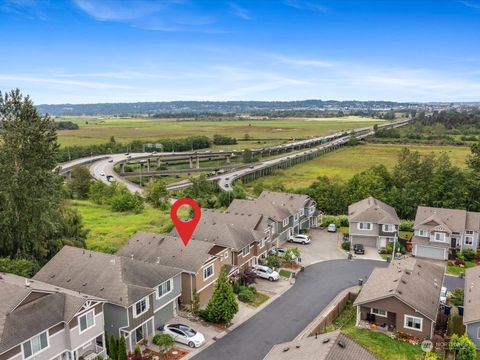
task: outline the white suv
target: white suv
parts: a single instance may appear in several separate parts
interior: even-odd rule
[[[309,244],[311,241],[310,237],[308,235],[302,234],[299,234],[292,236],[289,238],[289,242],[294,243]]]
[[[267,279],[270,281],[275,281],[279,279],[280,277],[279,273],[266,266],[258,265],[254,265],[252,268],[253,272],[259,277],[262,278]]]

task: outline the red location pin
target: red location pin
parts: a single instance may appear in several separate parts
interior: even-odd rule
[[[194,199],[188,198],[181,198],[176,201],[171,207],[170,215],[178,233],[183,241],[186,247],[201,217],[201,211],[200,207]],[[194,212],[194,215],[192,219],[188,221],[183,221],[178,218],[177,214],[178,208],[183,205],[187,205],[191,206]]]

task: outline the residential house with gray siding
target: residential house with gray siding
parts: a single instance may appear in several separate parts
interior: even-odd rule
[[[466,332],[471,340],[476,344],[477,349],[480,349],[480,267],[472,267],[474,268],[467,269],[466,272],[464,287],[464,311],[463,322],[466,328]]]
[[[53,285],[105,299],[104,311],[105,331],[117,337],[124,336],[126,340],[128,350],[133,351],[135,345],[146,339],[150,339],[154,334],[156,329],[176,315],[179,298],[181,294],[181,269],[154,264],[130,258],[96,252],[68,246],[64,246],[33,278]]]
[[[400,221],[395,209],[389,205],[372,197],[369,197],[353,204],[348,207],[349,235],[350,244],[362,244],[365,246],[374,247],[378,249],[386,247],[387,244],[395,242],[398,238],[398,233]]]
[[[93,360],[99,356],[106,357],[106,342],[104,332],[104,300],[93,296],[50,285],[40,281],[26,278],[11,274],[0,273],[0,360],[77,360],[81,358],[88,360]]]
[[[475,250],[479,248],[480,213],[463,210],[438,208],[418,206],[414,224],[414,235],[412,239],[412,254],[415,256],[441,260],[447,260],[455,251],[469,249]]]

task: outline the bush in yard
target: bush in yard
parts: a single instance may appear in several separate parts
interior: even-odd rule
[[[449,320],[448,323],[448,333],[451,335],[463,335],[465,332],[465,327],[463,324],[463,318],[457,315],[452,315]]]
[[[142,353],[140,347],[137,345],[134,350],[134,354],[137,355],[141,355]]]
[[[455,306],[463,305],[464,299],[464,289],[460,288],[455,288],[451,290],[450,300]]]
[[[233,318],[239,309],[232,287],[228,280],[227,274],[224,268],[222,267],[218,280],[217,280],[213,294],[204,312],[202,313],[208,321],[216,323],[229,323]]]
[[[464,259],[464,260],[469,261],[475,261],[476,251],[472,249],[465,249],[467,250],[463,250],[462,252]]]
[[[351,244],[350,241],[343,241],[341,246],[343,250],[349,251],[350,249]]]
[[[410,220],[401,220],[400,223],[399,227],[399,231],[406,231],[413,232],[413,229],[414,221]]]
[[[255,294],[256,294],[257,291],[255,287],[253,286],[249,286],[248,289]]]
[[[239,300],[243,302],[253,302],[255,298],[255,294],[250,290],[249,289],[245,289],[241,291],[238,296]]]
[[[401,243],[397,242],[395,242],[395,248],[396,246],[395,253],[399,252],[403,254],[405,254],[405,248]],[[389,243],[388,245],[387,243],[386,250],[387,254],[392,254],[393,250],[394,243]]]
[[[459,266],[465,266],[465,260],[461,259],[457,259],[459,258],[455,259],[454,264],[454,265]]]
[[[277,256],[273,255],[269,256],[268,255],[265,261],[265,262],[267,266],[273,269],[274,268],[279,268],[281,264],[281,258]]]
[[[159,346],[160,350],[160,351],[164,353],[169,351],[173,346],[174,344],[174,340],[172,336],[168,334],[156,334],[153,339],[153,343],[158,346]]]
[[[234,293],[237,294],[239,293],[242,287],[242,286],[238,280],[234,282],[232,286],[233,290]]]
[[[117,359],[120,360],[127,360],[127,350],[126,341],[124,336],[121,336],[121,337],[118,344],[117,353]]]
[[[466,334],[459,336],[455,334],[451,338],[449,344],[449,349],[456,354],[454,359],[461,360],[476,360],[476,347],[474,343],[470,340]]]
[[[192,300],[192,313],[193,315],[197,315],[199,314],[200,306],[200,296],[198,292],[197,292],[195,288],[193,291]]]
[[[239,280],[242,285],[249,285],[255,283],[256,275],[250,268],[240,273]]]

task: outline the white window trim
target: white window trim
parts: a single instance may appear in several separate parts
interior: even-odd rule
[[[242,249],[242,257],[246,257],[247,256],[250,254],[250,246],[248,245],[243,248]],[[247,249],[247,251],[245,255],[244,249]]]
[[[426,230],[417,230],[417,236],[424,237],[429,237],[429,232]]]
[[[477,330],[477,339],[480,339],[480,327],[478,327]]]
[[[133,316],[134,318],[138,318],[140,316],[144,314],[149,310],[150,306],[149,296],[144,298],[136,302],[133,306]],[[146,304],[145,309],[146,310],[142,312],[138,314],[137,315],[136,309],[136,305],[145,300]]]
[[[373,227],[372,223],[368,222],[361,222],[357,223],[357,229],[363,231],[371,231]],[[361,228],[361,224],[367,224],[368,226],[368,228]]]
[[[391,233],[395,232],[395,225],[391,224],[383,224],[382,227],[382,231],[385,232]],[[388,227],[391,227],[391,230],[388,230]]]
[[[299,214],[300,216],[304,216],[305,213],[304,208],[301,208]]]
[[[211,264],[209,265],[204,268],[203,269],[203,280],[205,281],[209,279],[214,276],[215,270],[214,268],[214,264]],[[212,274],[207,277],[205,277],[205,271],[210,268],[212,268]]]
[[[467,235],[474,235],[474,231],[472,230],[466,230],[465,233]]]
[[[173,291],[173,279],[170,279],[162,283],[157,286],[156,297],[157,300],[162,298],[167,295]],[[159,289],[163,284],[167,283],[168,281],[170,284],[170,289],[169,291],[165,293],[160,296],[159,295]]]
[[[378,316],[386,318],[388,318],[388,311],[381,309],[375,308],[371,308],[371,309],[370,313],[375,315]],[[386,312],[385,313],[384,315],[374,312],[374,310]]]
[[[228,259],[229,255],[229,253],[227,249],[224,253],[223,258],[224,260]]]
[[[93,309],[89,311],[88,311],[83,314],[79,316],[78,317],[78,322],[79,334],[81,334],[87,331],[96,325],[95,312],[95,310]],[[81,328],[81,323],[80,319],[90,313],[93,313],[93,325],[89,327],[88,327],[82,331]]]
[[[22,342],[21,344],[22,358],[24,359],[28,359],[33,358],[39,354],[50,348],[49,333],[48,329],[33,336],[27,340]],[[32,353],[29,357],[25,357],[24,348],[23,344],[24,345],[27,342],[29,342],[34,338],[38,337],[44,333],[46,333],[47,345],[46,347],[35,353],[33,353],[33,349],[32,348]]]
[[[433,241],[436,242],[445,243],[447,242],[447,238],[445,233],[441,232],[435,232],[433,238],[432,242]],[[438,235],[436,234],[443,235],[443,240],[437,240],[436,236]]]
[[[420,332],[422,332],[423,326],[423,318],[417,317],[410,315],[405,314],[404,317],[404,328]],[[414,327],[409,327],[407,324],[407,319],[410,318],[417,320],[420,320],[420,329],[418,329]]]
[[[471,235],[467,235],[469,236],[465,236],[464,240],[464,244],[467,245],[471,246],[472,244],[473,246],[473,236]],[[467,243],[467,239],[470,239],[470,243]]]
[[[283,218],[283,225],[284,227],[288,225],[289,223],[289,218],[285,218],[284,220]]]

